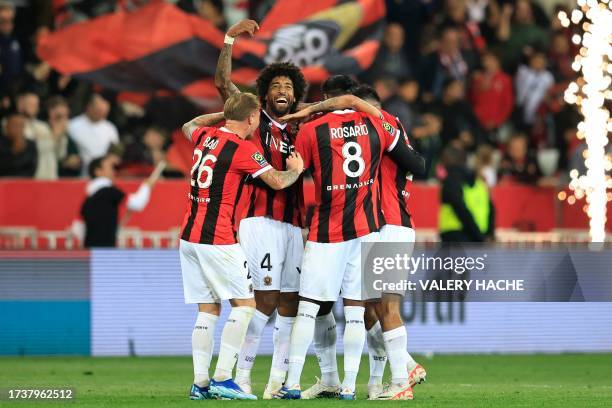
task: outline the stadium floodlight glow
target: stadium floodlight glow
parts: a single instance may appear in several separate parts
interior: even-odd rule
[[[581,139],[585,139],[587,147],[583,154],[587,173],[581,176],[576,168],[571,171],[569,187],[574,193],[568,197],[559,194],[559,199],[566,199],[571,206],[578,199],[585,197],[587,204],[585,208],[590,220],[589,224],[590,238],[592,242],[601,242],[605,241],[606,207],[612,196],[607,190],[610,186],[610,178],[606,174],[612,167],[611,157],[605,153],[608,142],[608,133],[611,129],[610,113],[605,107],[605,100],[610,98],[609,88],[612,81],[610,74],[612,51],[610,40],[612,36],[612,9],[608,1],[588,0],[578,0],[583,11],[575,10],[571,13],[572,23],[579,26],[583,18],[588,19],[582,25],[584,32],[583,36],[575,35],[572,39],[575,44],[583,44],[571,67],[580,74],[579,80],[570,83],[564,95],[566,102],[578,105],[584,120],[579,123],[578,132]],[[564,27],[569,26],[568,16],[563,12],[559,12],[558,18]]]

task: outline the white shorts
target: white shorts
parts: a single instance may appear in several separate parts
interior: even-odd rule
[[[380,242],[394,243],[393,248],[398,249],[398,243],[401,243],[401,252],[411,256],[413,252],[415,243],[416,235],[414,229],[402,226],[388,224],[382,227],[380,231]],[[393,291],[377,291],[370,287],[367,290],[369,300],[380,299],[384,293],[398,294],[404,296],[406,292],[401,290]],[[406,242],[406,246],[402,244]]]
[[[381,228],[380,232],[380,242],[415,242],[416,237],[415,230],[411,228],[401,226],[393,225],[386,225]]]
[[[299,296],[320,301],[336,301],[340,295],[344,299],[362,300],[361,251],[361,242],[379,242],[379,233],[375,232],[364,236],[344,242],[334,243],[323,243],[307,241],[305,248],[300,281]]]
[[[249,276],[245,256],[239,244],[223,245],[209,245],[189,242],[184,240],[180,240],[179,247],[180,260],[183,280],[185,303],[218,303],[222,300],[235,299],[245,299],[253,297],[253,287]]]
[[[290,224],[265,217],[252,217],[241,220],[239,229],[240,244],[244,250],[253,282],[254,289],[264,291],[298,292],[300,280],[300,270],[304,248],[301,229]]]

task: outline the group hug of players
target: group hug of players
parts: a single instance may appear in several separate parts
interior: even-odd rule
[[[385,400],[413,399],[413,386],[425,380],[426,372],[408,353],[406,330],[400,315],[401,295],[382,293],[378,299],[363,299],[360,260],[361,242],[414,242],[415,235],[406,206],[411,174],[424,172],[424,161],[410,146],[403,127],[396,118],[381,110],[376,91],[343,75],[331,76],[322,86],[324,101],[313,104],[300,104],[307,85],[299,68],[289,63],[273,63],[262,70],[257,80],[257,96],[240,91],[230,80],[232,44],[240,34],[252,34],[259,28],[253,20],[244,20],[228,29],[218,63],[215,82],[225,102],[224,111],[200,116],[183,125],[183,132],[195,144],[188,205],[181,230],[180,257],[186,303],[198,304],[199,311],[192,335],[194,378],[190,399],[257,399],[251,388],[251,373],[264,327],[276,310],[273,340],[274,349],[271,370],[263,398],[301,399],[324,398],[356,399],[356,380],[366,339],[368,343],[370,368],[368,399]],[[303,243],[304,213],[302,182],[304,168],[310,170],[315,185],[316,201],[305,248]],[[331,307],[341,296],[344,304],[344,378],[340,382],[336,358],[336,324]],[[321,370],[321,377],[311,388],[301,391],[300,379],[308,348],[313,343]],[[221,300],[229,300],[232,309],[223,327],[217,364],[212,379],[208,375]],[[382,379],[387,361],[391,371],[391,383],[383,387]],[[222,128],[213,126],[224,120]],[[237,235],[234,225],[240,220]]]

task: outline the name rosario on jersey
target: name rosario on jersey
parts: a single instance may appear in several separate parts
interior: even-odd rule
[[[367,179],[369,180],[362,181],[358,183],[344,184],[340,184],[328,185],[327,187],[327,191],[337,190],[341,190],[359,188],[370,185],[374,183],[374,179]]]
[[[294,145],[288,143],[287,141],[275,138],[270,132],[266,132],[265,140],[265,144],[275,149],[280,152],[286,154],[291,154],[294,150]]]
[[[366,124],[362,124],[350,127],[342,127],[330,128],[330,137],[333,139],[350,138],[348,137],[368,136],[368,129]]]

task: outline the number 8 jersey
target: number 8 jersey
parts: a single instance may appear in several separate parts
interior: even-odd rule
[[[317,205],[314,212],[307,240],[326,243],[347,241],[379,230],[381,221],[378,175],[380,162],[384,152],[392,150],[400,136],[397,130],[381,120],[363,113],[350,110],[343,110],[330,113],[303,125],[296,138],[295,149],[302,155],[305,168],[311,168],[314,182]]]
[[[188,205],[182,225],[181,239],[196,243],[218,245],[229,245],[237,242],[233,226],[236,206],[243,186],[244,176],[249,173],[254,178],[273,168],[253,144],[224,128],[202,127],[192,132],[192,140],[194,144],[193,163],[190,176],[190,190],[188,194]]]

